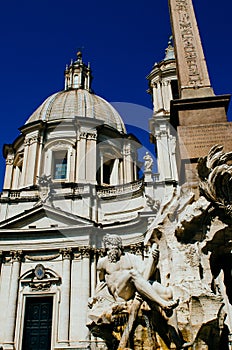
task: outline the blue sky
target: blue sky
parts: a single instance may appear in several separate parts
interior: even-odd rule
[[[114,1],[42,0],[38,1],[20,0],[9,0],[1,3],[0,25],[1,33],[0,37],[1,53],[0,57],[1,71],[1,92],[0,96],[2,125],[0,141],[0,148],[5,143],[11,143],[18,135],[18,127],[22,126],[34,110],[42,103],[45,98],[55,92],[63,89],[63,73],[66,63],[70,63],[71,58],[75,59],[77,48],[83,47],[83,58],[85,62],[90,61],[94,76],[93,85],[94,92],[111,102],[127,103],[140,105],[133,119],[134,125],[147,130],[149,113],[152,106],[150,96],[146,93],[147,85],[146,76],[150,71],[153,64],[163,58],[168,39],[171,33],[168,6],[168,0],[120,0]],[[232,4],[231,0],[225,0],[221,3],[210,0],[193,0],[194,4],[212,85],[216,94],[232,93],[231,64],[232,49],[231,44],[231,22]],[[4,171],[4,160],[0,158],[0,188]],[[232,108],[228,114],[232,120]],[[126,122],[131,123],[130,117]]]

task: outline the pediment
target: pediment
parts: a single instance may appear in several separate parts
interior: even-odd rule
[[[27,229],[31,230],[36,229],[44,229],[67,228],[89,226],[89,227],[93,226],[93,222],[87,219],[81,217],[77,215],[71,214],[57,208],[52,207],[45,205],[39,205],[41,206],[31,208],[1,222],[0,225],[0,229],[17,229],[22,230]]]

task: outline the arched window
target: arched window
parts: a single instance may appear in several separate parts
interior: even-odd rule
[[[74,83],[73,81],[74,88],[78,88],[78,75],[74,75]]]

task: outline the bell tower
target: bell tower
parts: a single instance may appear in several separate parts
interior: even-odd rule
[[[149,125],[151,142],[154,143],[157,155],[157,161],[159,177],[159,181],[169,183],[177,182],[178,178],[175,153],[176,143],[176,139],[174,129],[170,127],[170,101],[179,97],[174,50],[172,43],[172,36],[169,39],[168,45],[165,51],[165,56],[163,60],[158,63],[155,63],[151,71],[147,77],[149,85],[148,93],[152,96],[153,106],[153,116],[149,121]]]

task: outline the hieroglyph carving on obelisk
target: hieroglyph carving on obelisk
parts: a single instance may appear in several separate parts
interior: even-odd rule
[[[207,68],[199,32],[193,6],[192,0],[169,0],[169,5],[172,29],[174,40],[177,65],[178,77],[180,86],[181,98],[208,96],[214,95],[210,82]]]

